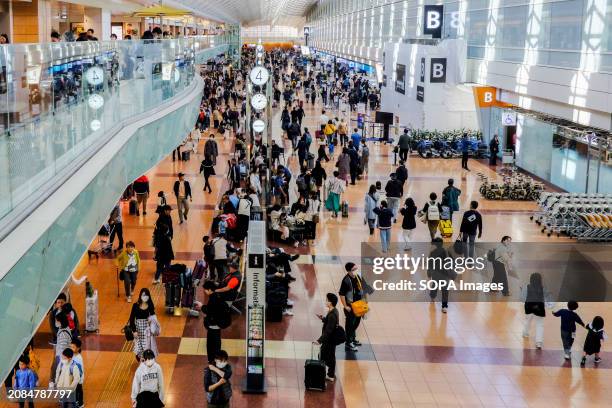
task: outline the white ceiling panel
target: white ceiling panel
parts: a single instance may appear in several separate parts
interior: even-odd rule
[[[189,10],[199,15],[224,22],[235,23],[240,23],[245,25],[262,24],[295,25],[311,6],[319,0],[165,0],[164,4],[175,7],[181,7]]]

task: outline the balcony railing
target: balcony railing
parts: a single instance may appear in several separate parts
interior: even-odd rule
[[[199,52],[227,44],[230,37],[223,35],[160,40],[49,43],[4,45],[0,47],[0,224],[6,221],[3,217],[17,208],[24,208],[72,167],[98,146],[112,133],[136,117],[174,97],[193,83],[195,72],[194,65]]]

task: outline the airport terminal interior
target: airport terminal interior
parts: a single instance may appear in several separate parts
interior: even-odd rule
[[[0,378],[0,407],[262,407],[266,408],[551,407],[612,407],[612,346],[607,336],[612,316],[612,0],[0,0]]]

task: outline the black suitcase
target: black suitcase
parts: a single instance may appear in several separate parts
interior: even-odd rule
[[[348,218],[349,214],[349,205],[347,201],[343,201],[341,204],[341,209],[342,217],[344,218]]]
[[[180,302],[180,289],[178,285],[173,283],[166,283],[165,286],[165,311],[169,314],[173,314],[175,307],[179,306]]]
[[[182,151],[181,156],[182,154],[182,160],[185,161],[189,161],[190,157],[190,151]]]
[[[134,215],[137,213],[138,209],[138,204],[137,200],[133,199],[132,198],[129,202],[129,213],[130,215]]]
[[[324,362],[318,359],[314,359],[314,346],[311,349],[311,359],[307,359],[305,363],[305,374],[304,381],[306,390],[310,390],[325,391],[326,387],[326,367]]]

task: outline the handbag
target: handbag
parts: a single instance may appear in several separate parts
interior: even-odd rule
[[[357,317],[361,317],[365,315],[369,310],[369,307],[368,302],[362,299],[351,303],[351,307],[353,314]]]
[[[129,324],[127,324],[122,328],[121,333],[123,333],[126,339],[126,341],[133,341],[134,339],[134,334]]]
[[[332,336],[333,344],[336,346],[346,342],[346,333],[343,327],[339,325],[337,325],[334,329]]]
[[[119,274],[119,279],[120,281],[124,281],[125,277],[124,276],[124,272],[126,271],[122,270],[120,270],[118,276]]]
[[[458,254],[463,254],[465,249],[465,244],[463,241],[463,237],[462,233],[460,233],[457,238],[453,246],[454,251]]]
[[[312,217],[312,222],[316,224],[319,223],[320,219],[320,217],[318,213],[317,214],[313,214]]]

